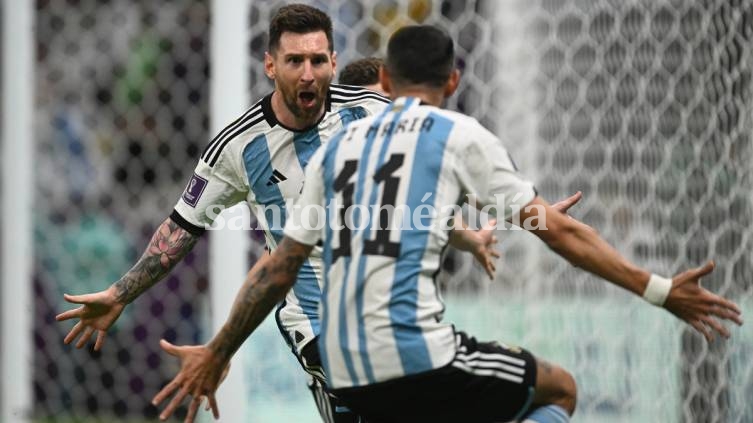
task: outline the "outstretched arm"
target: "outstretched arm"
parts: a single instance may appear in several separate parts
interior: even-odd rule
[[[160,415],[160,419],[165,420],[171,416],[187,395],[192,396],[186,421],[193,421],[203,396],[207,397],[216,419],[220,416],[214,393],[219,385],[222,372],[229,363],[232,356],[294,284],[299,269],[307,258],[313,247],[296,242],[286,236],[271,255],[265,256],[257,262],[248,274],[246,280],[237,295],[228,319],[220,330],[206,346],[174,346],[163,341],[161,346],[169,353],[181,359],[181,369],[174,379],[153,398],[152,403],[157,406],[174,393],[174,397]]]
[[[576,266],[599,276],[640,296],[644,296],[651,280],[663,280],[636,266],[621,255],[605,241],[590,227],[553,210],[543,199],[537,197],[528,205],[536,207],[526,207],[520,212],[523,219],[545,216],[546,228],[531,230],[553,250]],[[728,338],[730,332],[716,319],[726,319],[741,325],[740,309],[732,302],[710,292],[699,285],[700,278],[710,273],[715,266],[711,262],[702,267],[683,272],[666,281],[663,295],[651,295],[653,303],[662,306],[677,317],[685,321],[705,336],[710,341],[714,340],[710,328]],[[652,286],[648,291],[656,291]]]
[[[97,334],[94,350],[99,350],[102,346],[106,332],[118,318],[125,306],[166,276],[185,256],[194,246],[199,237],[190,233],[182,228],[168,217],[154,233],[149,244],[139,260],[123,277],[104,291],[81,295],[63,295],[67,301],[81,306],[75,309],[64,312],[56,316],[56,320],[61,321],[76,318],[80,319],[63,340],[68,345],[81,335],[76,344],[76,348],[83,348],[96,330]]]

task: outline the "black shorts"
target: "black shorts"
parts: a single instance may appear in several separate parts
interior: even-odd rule
[[[505,346],[495,342],[479,342],[462,332],[456,332],[458,351],[453,361],[442,368],[371,385],[332,391],[354,411],[366,418],[369,423],[416,422],[502,422],[518,419],[527,411],[532,400],[536,378],[536,361],[532,354],[520,348]]]

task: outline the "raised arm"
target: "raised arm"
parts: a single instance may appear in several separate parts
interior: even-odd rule
[[[80,319],[64,339],[65,344],[71,344],[77,337],[76,348],[83,348],[96,330],[97,334],[94,350],[101,349],[107,331],[122,313],[124,307],[152,286],[164,278],[185,256],[194,246],[199,237],[190,233],[181,227],[169,217],[156,230],[143,254],[134,266],[116,282],[104,291],[80,295],[63,295],[67,301],[82,306],[56,315],[56,320],[61,321],[76,318]]]
[[[600,237],[595,230],[575,219],[571,219],[553,209],[541,197],[536,197],[531,203],[520,212],[521,221],[544,214],[547,227],[530,230],[553,250],[574,265],[599,276],[637,295],[642,296],[655,305],[662,306],[677,317],[685,321],[702,334],[711,342],[714,338],[711,329],[728,338],[730,333],[717,319],[729,320],[741,325],[740,309],[733,302],[712,293],[700,286],[700,278],[710,273],[715,266],[711,262],[699,268],[684,271],[674,276],[671,280],[654,275],[630,262]]]
[[[181,369],[174,379],[153,398],[152,403],[158,405],[175,392],[174,397],[160,415],[160,420],[165,420],[171,416],[187,395],[192,395],[192,399],[186,421],[192,421],[201,403],[202,397],[206,396],[216,418],[220,417],[214,393],[219,386],[223,370],[228,366],[232,356],[294,284],[299,270],[313,248],[284,236],[280,244],[271,255],[265,256],[254,265],[237,295],[229,316],[222,328],[205,346],[175,346],[162,340],[162,347],[169,353],[181,359]]]

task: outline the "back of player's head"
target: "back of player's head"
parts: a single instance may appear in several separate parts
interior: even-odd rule
[[[386,60],[385,65],[393,82],[400,85],[423,84],[435,87],[442,87],[447,81],[454,69],[454,47],[452,39],[443,31],[437,27],[425,25],[403,27],[394,33],[388,43]]]
[[[384,60],[374,57],[370,57],[368,58],[360,59],[352,62],[345,66],[341,72],[339,78],[339,83],[347,85],[364,86],[371,85],[379,83],[379,70]]]
[[[281,36],[285,32],[291,32],[299,34],[304,34],[319,31],[323,31],[328,39],[330,53],[333,51],[333,31],[332,22],[329,16],[319,9],[303,4],[290,4],[280,8],[270,21],[268,51],[273,54],[279,46]]]

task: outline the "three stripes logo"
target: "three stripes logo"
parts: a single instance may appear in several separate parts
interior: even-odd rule
[[[273,173],[266,184],[266,186],[270,186],[274,184],[277,184],[283,181],[287,180],[287,177],[282,174],[282,173],[275,169],[273,169]]]

